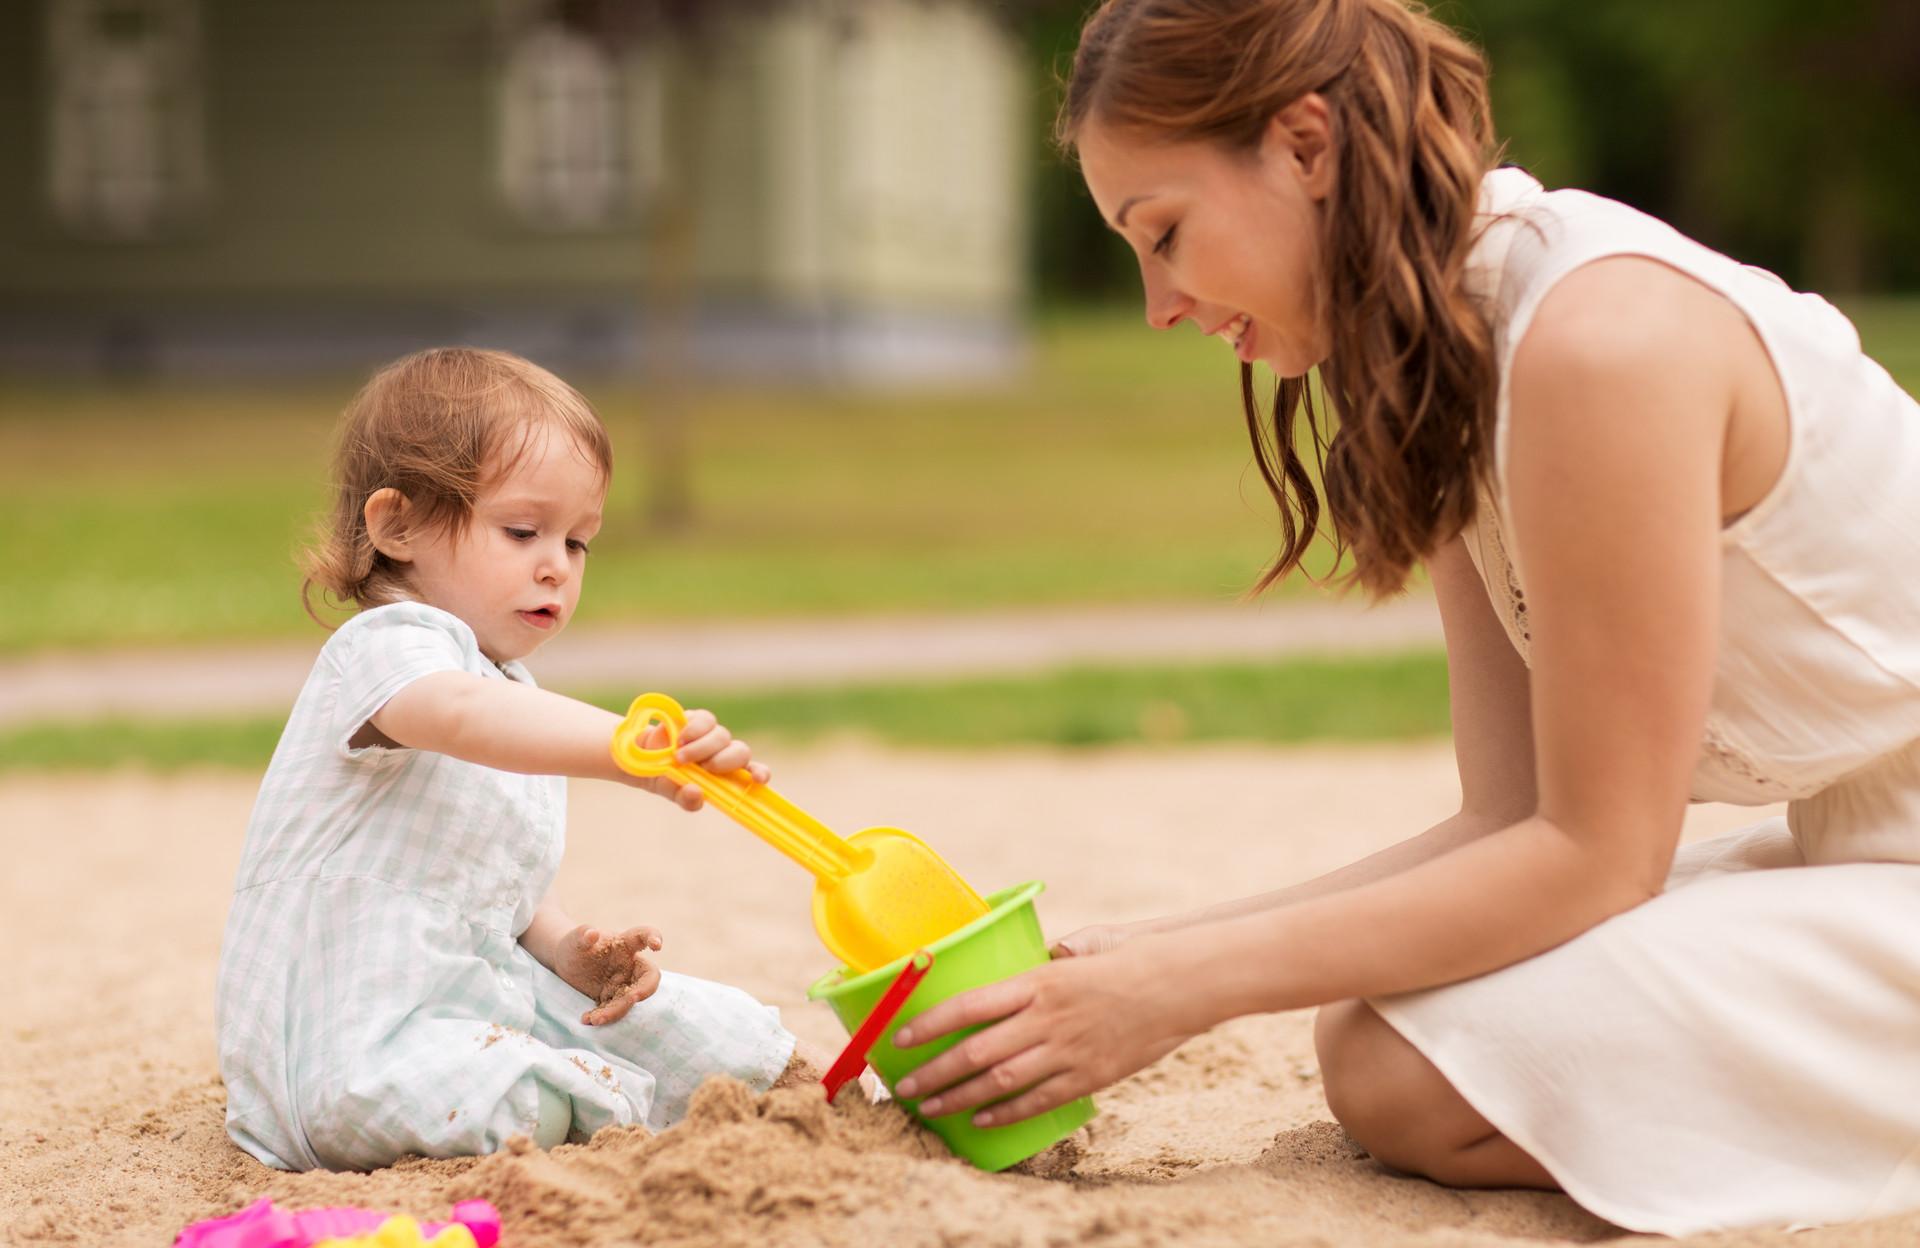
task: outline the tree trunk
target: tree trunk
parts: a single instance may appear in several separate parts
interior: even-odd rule
[[[692,320],[696,311],[697,216],[693,205],[699,189],[700,111],[693,76],[685,74],[685,46],[676,46],[671,54],[658,60],[659,72],[667,77],[662,89],[665,123],[661,128],[663,174],[646,209],[648,260],[642,298],[642,352],[646,383],[642,406],[646,481],[645,507],[649,524],[664,533],[684,532],[694,521],[690,450]]]
[[[1808,286],[1824,294],[1845,295],[1860,293],[1868,287],[1868,235],[1863,182],[1853,158],[1836,159],[1819,172],[1810,187],[1803,264]]]

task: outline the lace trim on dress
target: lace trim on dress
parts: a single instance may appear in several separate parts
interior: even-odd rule
[[[1758,762],[1743,750],[1729,742],[1710,720],[1703,731],[1702,750],[1703,761],[1710,762],[1719,770],[1761,790],[1785,797],[1795,792],[1795,786],[1765,773]]]
[[[1515,648],[1530,667],[1531,635],[1526,595],[1504,540],[1493,501],[1483,493],[1474,526],[1482,570],[1489,589],[1489,596]],[[1702,763],[1759,793],[1785,798],[1796,792],[1796,786],[1769,773],[1748,752],[1732,743],[1710,719],[1703,732]]]
[[[1504,542],[1494,503],[1490,495],[1482,490],[1474,525],[1484,578],[1487,584],[1490,598],[1513,644],[1524,662],[1530,666],[1531,634],[1525,593]]]

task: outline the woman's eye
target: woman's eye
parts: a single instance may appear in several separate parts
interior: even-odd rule
[[[504,531],[516,541],[528,541],[537,536],[536,531],[522,528],[508,528]]]
[[[568,544],[569,548],[582,554],[589,554],[589,547],[587,542],[577,539],[569,539]]]
[[[1177,225],[1168,228],[1155,244],[1153,250],[1154,254],[1164,256],[1170,254],[1177,227]]]

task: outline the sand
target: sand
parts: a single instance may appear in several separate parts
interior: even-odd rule
[[[411,1161],[371,1174],[283,1174],[258,1165],[226,1141],[212,1039],[212,986],[228,889],[254,788],[250,776],[213,773],[161,778],[129,774],[0,781],[0,828],[7,864],[0,891],[0,1244],[166,1244],[184,1222],[228,1212],[264,1195],[289,1205],[360,1203],[438,1219],[454,1201],[481,1196],[502,1209],[509,1248],[581,1244],[1200,1245],[1565,1245],[1621,1235],[1557,1194],[1455,1191],[1391,1174],[1361,1153],[1327,1117],[1305,1013],[1243,1019],[1210,1033],[1098,1097],[1103,1113],[1071,1146],[1022,1172],[989,1177],[953,1160],[895,1109],[792,1087],[757,1098],[737,1083],[710,1082],[687,1123],[654,1137],[639,1129],[608,1131],[583,1144],[447,1161]],[[1456,800],[1445,747],[1281,751],[1247,748],[911,755],[846,743],[774,758],[782,790],[845,830],[888,822],[919,831],[983,889],[1043,878],[1042,917],[1056,934],[1088,922],[1126,919],[1301,878],[1416,830]],[[796,1032],[831,1051],[845,1038],[826,1008],[804,1002],[803,988],[830,965],[810,933],[805,876],[718,815],[681,816],[654,798],[584,782],[574,786],[571,844],[559,891],[576,916],[614,930],[646,922],[664,930],[663,967],[735,982],[780,1007]],[[1920,1242],[1920,1214],[1849,1227],[1697,1237],[1691,1244],[1862,1248]],[[1709,807],[1693,813],[1691,836],[1739,825],[1754,813]]]

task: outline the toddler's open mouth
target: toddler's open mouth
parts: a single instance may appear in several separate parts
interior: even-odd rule
[[[557,609],[550,607],[542,607],[531,610],[522,610],[517,613],[522,620],[534,627],[544,629],[553,627],[558,622],[558,614]]]

